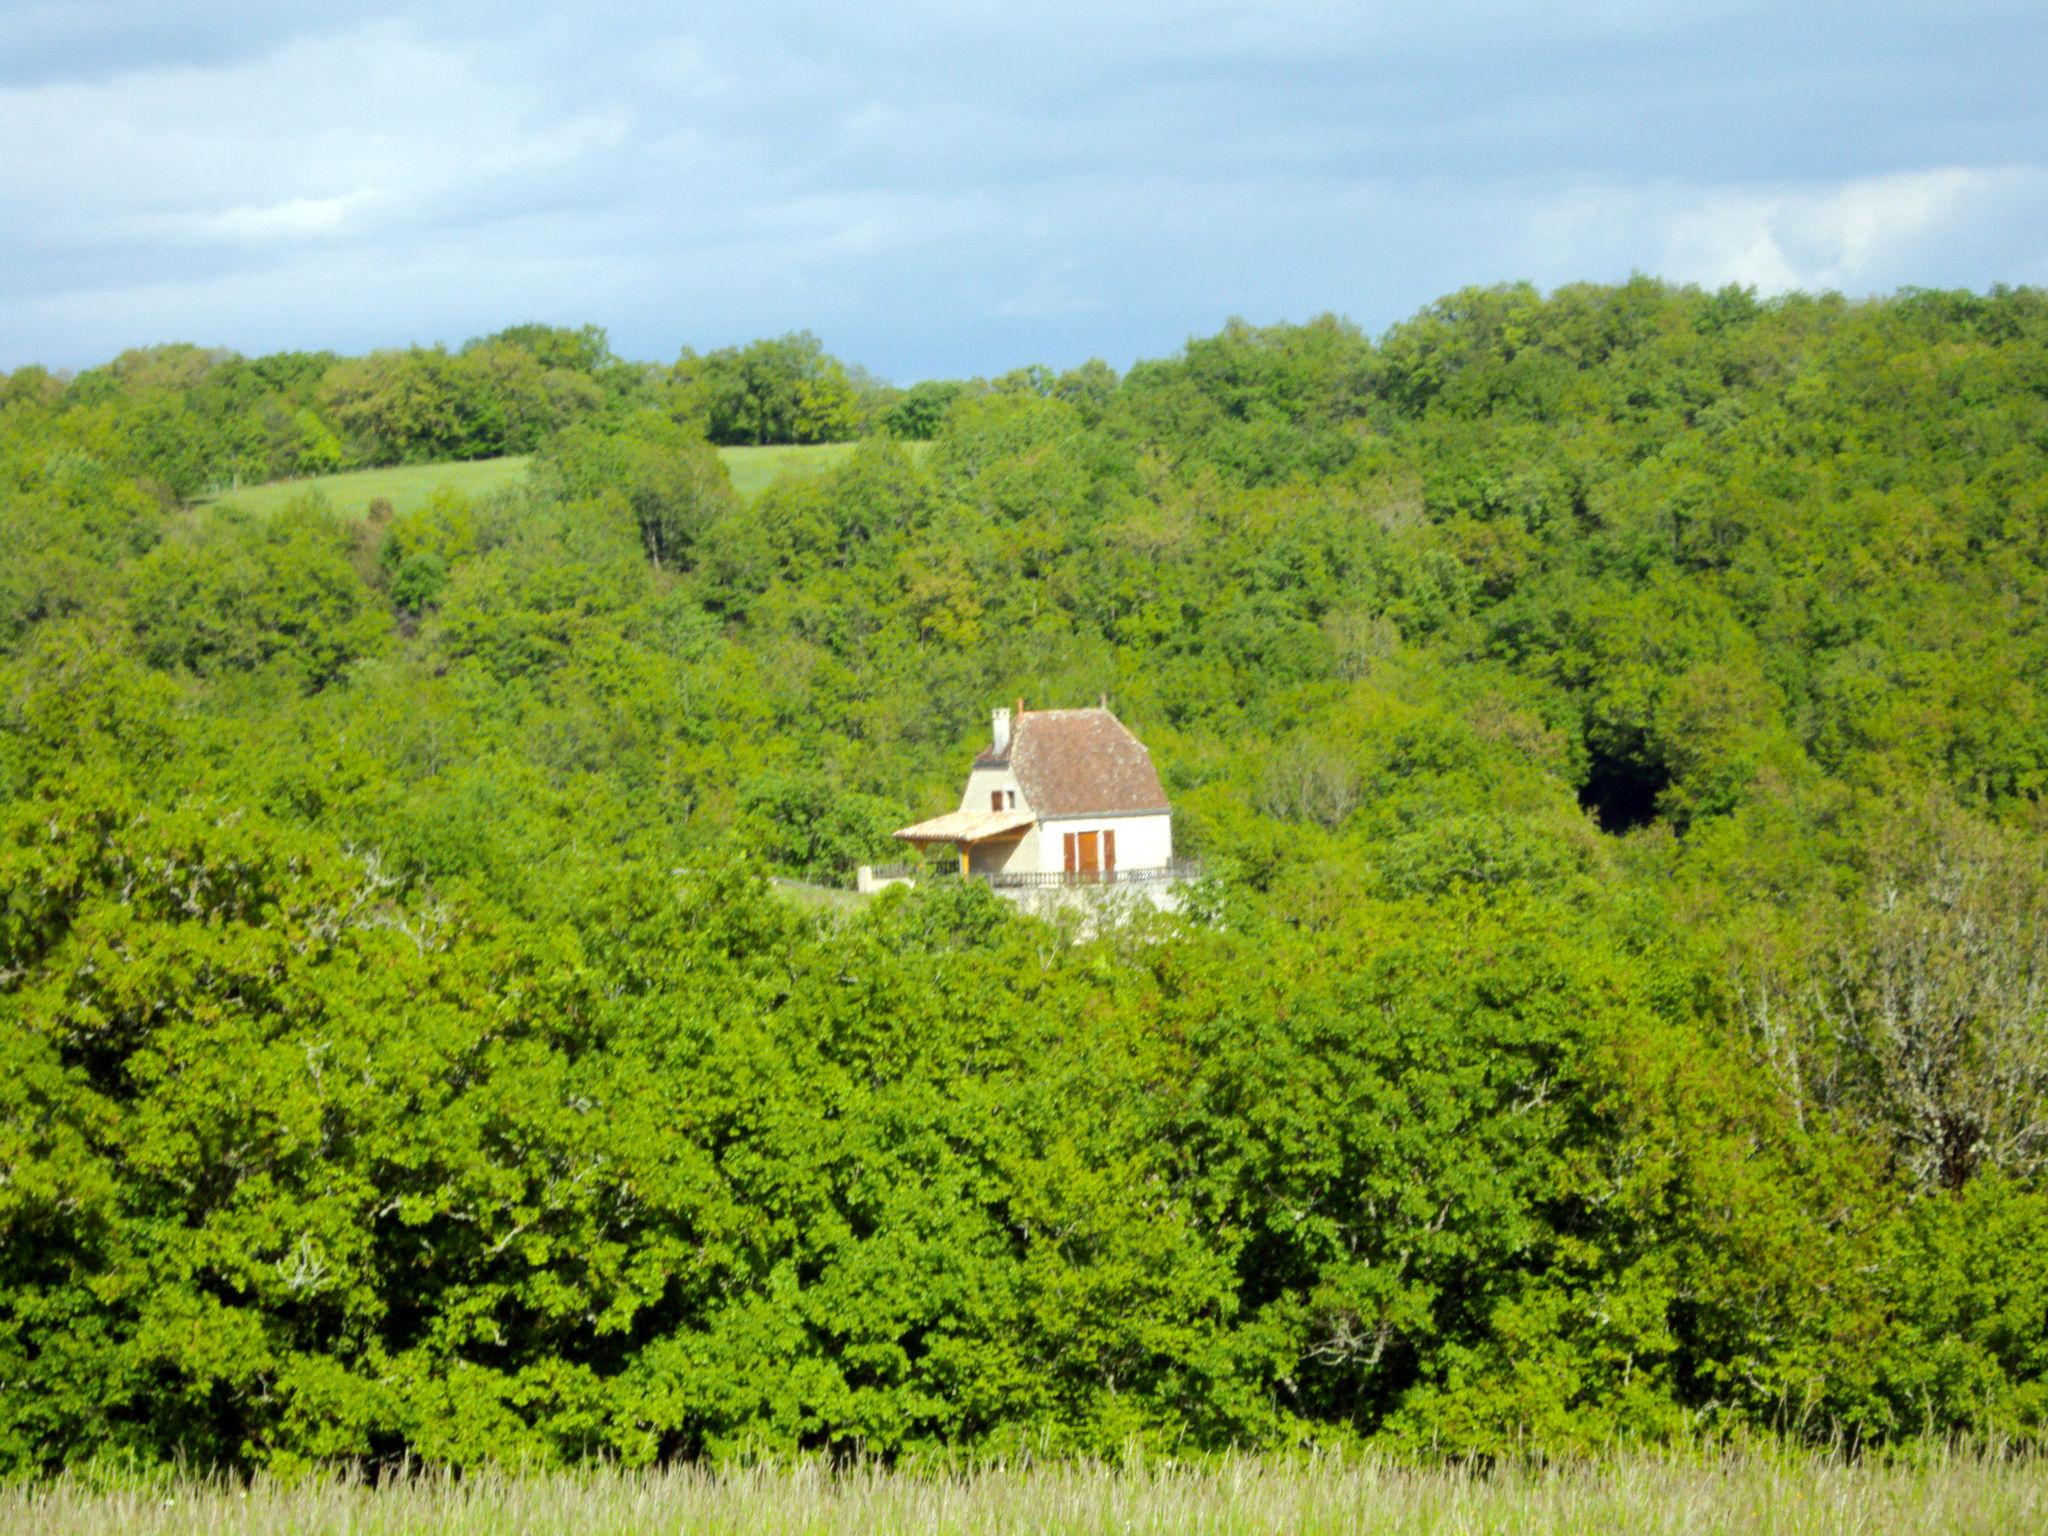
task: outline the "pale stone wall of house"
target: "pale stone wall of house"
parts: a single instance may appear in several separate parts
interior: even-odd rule
[[[1008,845],[1009,855],[1003,867],[1008,872],[1029,872],[1039,870],[1042,866],[1041,844],[1043,839],[1042,824],[1034,823],[1015,844]],[[1020,808],[1023,801],[1020,794]]]
[[[970,773],[959,810],[986,813],[991,810],[991,792],[998,790],[1016,793],[1016,809],[1023,811],[1030,809],[1020,785],[1010,769],[976,767]]]
[[[1170,813],[1120,818],[1116,821],[1119,868],[1137,869],[1162,867],[1172,863],[1173,851]]]
[[[1033,868],[1046,872],[1064,871],[1066,833],[1115,831],[1117,870],[1160,868],[1172,861],[1171,813],[1159,813],[1135,816],[1065,817],[1039,822],[1033,829],[1036,846],[1031,852],[1035,863],[1015,863],[1014,868]]]
[[[1004,872],[1029,867],[1019,860],[1023,838],[1000,841],[991,841],[974,844],[969,847],[969,869],[971,873],[980,874]]]
[[[1038,869],[1037,829],[1034,825],[1018,839],[976,845],[970,852],[970,869],[974,874]],[[1026,811],[1030,809],[1020,785],[1011,769],[976,767],[970,773],[960,806],[961,811],[983,813],[991,812],[991,792],[1015,793],[1015,810]]]

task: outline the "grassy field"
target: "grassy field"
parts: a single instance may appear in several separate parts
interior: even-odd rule
[[[814,474],[830,469],[850,456],[856,445],[845,443],[799,446],[729,447],[720,450],[737,493],[744,500],[751,500],[785,473]],[[912,453],[918,452],[925,445],[913,444]]]
[[[382,468],[275,482],[238,489],[207,498],[203,502],[233,505],[259,517],[270,516],[296,496],[318,489],[338,514],[360,517],[376,499],[388,499],[397,515],[419,508],[438,487],[449,486],[472,498],[523,480],[530,460],[526,455],[494,459]],[[855,449],[853,443],[803,446],[734,447],[720,450],[739,496],[748,502],[784,474],[817,474],[842,462]],[[914,453],[923,449],[922,443],[910,445]]]
[[[699,1470],[414,1478],[371,1485],[359,1477],[237,1484],[173,1477],[96,1491],[74,1480],[0,1488],[0,1533],[45,1536],[279,1536],[288,1532],[378,1533],[382,1536],[625,1536],[629,1533],[940,1533],[1288,1533],[1292,1536],[1407,1536],[1412,1533],[1511,1533],[1515,1536],[1678,1536],[1812,1536],[1851,1532],[1909,1536],[2048,1530],[2048,1479],[2038,1458],[2002,1460],[1937,1454],[1914,1465],[1851,1464],[1827,1457],[1617,1457],[1488,1473],[1363,1461],[1292,1464],[1243,1459],[1197,1468],[1062,1464],[950,1474],[828,1470],[814,1465],[717,1473]]]
[[[381,468],[272,482],[225,492],[203,501],[234,506],[259,517],[268,517],[297,497],[317,489],[337,513],[351,518],[360,517],[375,499],[388,499],[398,515],[418,508],[437,489],[446,485],[474,498],[524,479],[530,459],[526,455],[483,460]]]

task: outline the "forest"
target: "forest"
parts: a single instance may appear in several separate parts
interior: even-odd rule
[[[1226,327],[1161,360],[889,387],[803,333],[656,365],[617,358],[602,330],[518,326],[460,347],[246,358],[193,346],[147,347],[71,377],[23,366],[0,381],[0,1475],[114,1464],[288,1473],[332,1466],[656,1465],[805,1452],[896,1458],[1340,1449],[1419,1460],[1754,1439],[1839,1448],[2038,1441],[2048,1408],[2048,292],[1772,297],[1633,281],[1461,291],[1374,336],[1341,319]],[[1210,871],[1186,908],[1098,932],[1032,919],[961,881],[827,910],[791,902],[778,878],[838,886],[905,821],[950,808],[995,703],[1088,704],[1104,693],[1150,749],[1174,802],[1176,846]],[[344,517],[309,488],[270,516],[237,508],[235,487],[341,469],[532,453],[523,483]],[[859,441],[833,468],[737,496],[716,445]]]

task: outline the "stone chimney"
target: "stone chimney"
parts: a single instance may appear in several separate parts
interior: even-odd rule
[[[1008,753],[1011,737],[1011,710],[1004,708],[993,710],[992,723],[992,748],[995,755],[1004,757]]]

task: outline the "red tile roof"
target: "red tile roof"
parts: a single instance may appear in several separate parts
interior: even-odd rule
[[[1007,761],[1031,810],[1039,816],[1096,815],[1168,812],[1168,802],[1147,750],[1106,707],[1027,711],[1014,718]],[[1006,759],[991,752],[982,754],[977,766],[1000,766]]]

